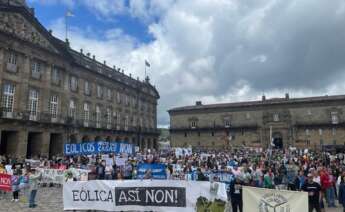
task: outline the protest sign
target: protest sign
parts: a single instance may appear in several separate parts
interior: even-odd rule
[[[41,172],[42,176],[41,182],[43,183],[47,183],[47,184],[51,183],[58,184],[63,184],[64,180],[64,170],[54,169],[48,169],[38,168],[37,171]]]
[[[143,179],[147,170],[150,170],[151,172],[151,178],[154,179],[165,179],[167,178],[166,171],[165,172],[166,166],[163,164],[159,164],[157,163],[153,164],[143,163],[139,163],[137,169],[137,179]]]
[[[42,177],[41,182],[49,184],[50,183],[58,184],[62,185],[63,184],[65,180],[65,176],[66,172],[70,172],[74,175],[72,176],[78,180],[87,180],[88,178],[88,172],[89,174],[90,170],[85,170],[81,169],[71,168],[67,170],[53,169],[47,169],[39,168],[37,169],[40,173],[41,171]]]
[[[110,181],[103,181],[96,180],[84,182],[66,182],[63,187],[63,196],[64,210],[92,210],[115,211],[178,211],[180,212],[195,211],[196,207],[202,207],[204,204],[209,205],[214,199],[227,200],[227,196],[225,188],[225,184],[221,183],[199,182],[194,181],[156,180],[132,180]]]
[[[127,158],[124,158],[116,157],[116,162],[115,160],[116,166],[120,167],[118,166],[125,166],[126,164]]]
[[[85,143],[73,144],[67,143],[69,144],[64,144],[64,154],[68,156],[75,155],[82,155],[105,154],[111,153],[122,154],[120,153],[133,154],[134,152],[134,148],[132,144],[124,143],[106,142],[100,141],[102,142],[91,142]]]
[[[0,174],[0,190],[10,192],[12,188],[11,187],[11,175],[7,174]]]
[[[272,212],[276,211],[287,212],[308,211],[308,194],[305,192],[300,192],[281,190],[276,190],[259,188],[249,187],[243,187],[243,212],[263,211]]]
[[[40,160],[26,159],[25,158],[25,163],[29,164],[31,168],[36,168],[40,166],[41,162]]]

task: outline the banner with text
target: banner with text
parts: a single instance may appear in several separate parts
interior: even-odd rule
[[[81,169],[71,168],[67,170],[51,169],[47,169],[39,168],[37,169],[40,173],[41,171],[42,176],[41,183],[47,183],[47,184],[51,183],[58,184],[62,185],[65,181],[66,173],[69,172],[74,176],[72,177],[78,180],[84,180],[82,181],[88,180],[88,172],[89,174],[90,170],[85,170]]]
[[[243,187],[243,211],[246,212],[260,211],[267,212],[277,212],[275,211],[284,212],[293,212],[308,211],[308,194],[305,192],[300,192],[281,190],[264,189],[260,188],[248,187]]]
[[[93,180],[95,181],[77,182],[66,182],[63,187],[63,198],[64,210],[92,210],[115,211],[177,211],[181,212],[186,211],[194,211],[198,207],[203,207],[214,203],[212,202],[216,199],[218,205],[219,200],[226,201],[227,197],[225,188],[225,184],[221,183],[199,182],[194,181],[160,180],[133,180],[107,181]]]
[[[137,179],[144,179],[146,174],[150,176],[150,179],[166,179],[167,177],[166,172],[166,168],[165,164],[161,164],[157,163],[152,164],[144,163],[140,163],[137,167]],[[149,172],[151,173],[146,173]]]
[[[0,190],[10,192],[12,190],[11,185],[11,175],[5,174],[0,174]]]
[[[68,143],[69,144],[64,144],[64,154],[68,156],[77,155],[84,155],[103,154],[113,153],[118,154],[125,153],[130,155],[134,153],[134,146],[131,144],[126,143],[108,142],[100,141],[102,142],[91,142],[74,144]]]

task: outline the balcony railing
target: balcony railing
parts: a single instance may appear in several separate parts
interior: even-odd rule
[[[0,119],[10,119],[20,121],[27,121],[48,124],[62,124],[73,128],[77,127],[92,128],[99,129],[120,131],[127,132],[150,133],[158,133],[157,128],[153,128],[141,127],[137,126],[112,123],[107,122],[107,120],[98,122],[95,121],[95,118],[90,118],[89,120],[79,119],[73,117],[60,115],[59,114],[53,117],[50,113],[44,112],[40,113],[40,112],[35,113],[28,111],[17,112],[19,111],[7,112],[12,111],[7,108],[0,108]]]

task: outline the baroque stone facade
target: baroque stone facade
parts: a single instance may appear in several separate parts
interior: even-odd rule
[[[101,63],[95,60],[95,56],[71,49],[68,41],[64,42],[56,38],[40,24],[34,15],[33,9],[27,7],[24,0],[9,1],[5,0],[0,0],[0,86],[1,90],[0,121],[0,154],[5,154],[26,157],[42,155],[49,156],[62,154],[64,142],[82,142],[100,140],[115,141],[126,141],[134,144],[142,148],[156,148],[158,135],[157,124],[157,102],[159,98],[158,90],[148,80],[142,81],[125,75],[123,70],[115,67],[108,67],[105,61]]]
[[[245,146],[250,147],[268,147],[272,142],[276,147],[283,148],[290,146],[312,148],[325,148],[342,147],[345,143],[345,95],[333,96],[327,96],[304,98],[290,98],[288,94],[284,98],[267,99],[264,95],[261,101],[255,101],[207,105],[203,105],[200,101],[193,106],[189,106],[174,108],[168,111],[170,115],[170,128],[171,142],[172,146],[192,146],[198,148],[220,148],[241,147]]]

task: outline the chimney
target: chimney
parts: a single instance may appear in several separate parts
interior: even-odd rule
[[[83,49],[80,49],[80,53],[83,54]]]
[[[70,45],[69,41],[66,37],[66,41],[65,42],[67,47],[71,46]]]
[[[85,54],[88,56],[86,57],[90,57],[90,53]]]
[[[49,31],[48,31],[51,36],[52,34],[52,30],[50,28]]]
[[[29,8],[30,13],[34,16],[35,16],[35,9],[33,8]]]
[[[265,101],[266,100],[266,96],[264,94],[262,97],[262,101]]]
[[[104,65],[106,65],[106,60],[104,60]]]
[[[122,69],[122,74],[124,74],[124,69]]]
[[[285,95],[285,99],[288,100],[289,100],[289,93],[286,93]]]
[[[132,78],[132,74],[130,72],[129,77]]]
[[[202,101],[196,101],[196,106],[201,106],[202,105]]]
[[[95,55],[93,55],[93,60],[95,60]]]

